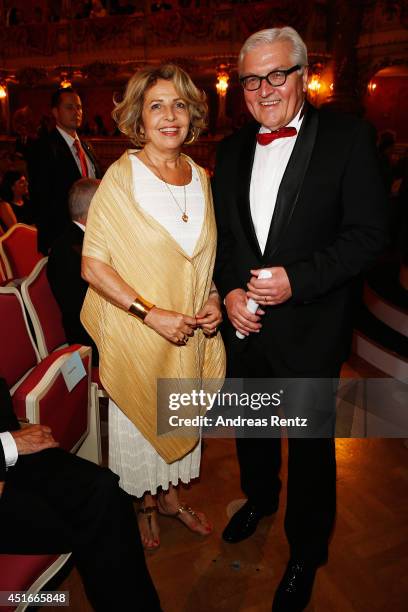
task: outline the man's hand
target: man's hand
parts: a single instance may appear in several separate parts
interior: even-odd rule
[[[229,319],[236,330],[237,330],[247,337],[252,332],[258,332],[262,326],[259,322],[260,320],[260,315],[264,315],[264,311],[259,308],[255,314],[250,313],[246,308],[247,300],[247,295],[243,289],[234,289],[228,293],[225,299],[225,305]]]
[[[19,430],[10,432],[16,444],[19,455],[24,455],[36,453],[49,448],[54,448],[59,446],[52,436],[51,429],[47,426],[36,424],[26,426]]]
[[[268,268],[272,274],[272,278],[258,280],[260,269],[251,270],[252,277],[247,285],[248,287],[247,297],[253,299],[262,306],[271,305],[277,305],[287,301],[292,296],[292,292],[289,280],[286,271],[283,267],[274,267]]]
[[[0,499],[2,495],[4,489],[5,483],[4,481],[0,481]]]

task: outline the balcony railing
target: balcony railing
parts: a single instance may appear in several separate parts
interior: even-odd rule
[[[72,65],[95,56],[102,60],[128,59],[133,60],[144,60],[162,57],[164,49],[169,49],[175,54],[187,46],[192,50],[189,55],[218,53],[235,54],[245,38],[253,32],[271,25],[290,24],[301,32],[306,28],[308,12],[301,3],[290,0],[270,0],[266,1],[231,5],[221,3],[218,7],[194,9],[176,9],[149,14],[141,13],[128,16],[113,16],[96,19],[71,20],[57,23],[46,23],[1,27],[0,32],[2,64],[6,59],[8,65],[20,67],[29,61],[31,66],[38,64],[45,65],[57,62]]]

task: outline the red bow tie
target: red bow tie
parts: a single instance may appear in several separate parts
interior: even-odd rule
[[[266,133],[257,133],[257,142],[261,145],[267,145],[273,141],[280,138],[295,136],[297,133],[296,127],[283,127],[275,131]]]

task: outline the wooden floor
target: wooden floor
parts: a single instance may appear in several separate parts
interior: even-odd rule
[[[336,527],[330,549],[329,563],[318,572],[312,601],[307,612],[405,612],[408,608],[408,450],[401,439],[338,439],[336,443],[338,472],[338,506]],[[164,612],[270,612],[273,595],[287,561],[288,549],[283,530],[285,495],[282,495],[280,509],[274,517],[262,520],[255,535],[246,541],[235,545],[228,545],[221,540],[220,535],[230,515],[238,505],[241,495],[233,440],[205,440],[200,481],[183,492],[183,498],[195,508],[204,509],[214,525],[214,533],[205,539],[190,532],[177,520],[161,516],[161,549],[147,555],[148,565],[160,596]],[[70,591],[72,611],[90,612],[77,571],[73,570],[60,588]],[[342,375],[356,377],[373,377],[381,374],[354,356],[344,368]],[[137,576],[135,576],[135,595],[137,599]],[[281,475],[285,482],[285,469]]]

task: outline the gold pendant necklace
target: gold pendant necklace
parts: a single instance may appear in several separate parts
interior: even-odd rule
[[[186,223],[190,220],[186,210],[186,187],[187,186],[183,185],[184,203],[184,210],[180,205],[178,201],[171,190],[169,184],[165,180],[162,175],[158,167],[153,162],[147,153],[145,149],[142,149],[145,155],[149,162],[153,167],[166,187],[172,198],[182,214],[181,217],[182,221]]]

